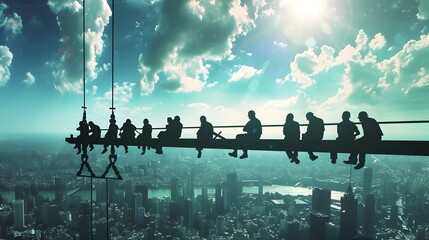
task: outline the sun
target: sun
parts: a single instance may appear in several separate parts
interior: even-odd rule
[[[280,0],[279,17],[279,25],[285,36],[293,43],[306,45],[311,48],[317,44],[315,38],[318,33],[332,34],[331,22],[333,18],[332,9],[333,9],[332,0]]]
[[[300,18],[302,18],[308,20],[315,20],[320,18],[323,12],[324,7],[324,3],[323,0],[300,0],[295,2],[295,8],[296,14],[300,16]]]

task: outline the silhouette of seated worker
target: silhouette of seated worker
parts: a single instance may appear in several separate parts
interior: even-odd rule
[[[182,130],[183,126],[181,122],[180,123],[180,118],[179,116],[175,116],[174,120],[170,117],[166,118],[168,123],[166,126],[166,130],[165,131],[161,131],[158,135],[159,142],[156,151],[157,154],[161,154],[163,153],[162,146],[167,142],[175,141],[181,137]]]
[[[350,121],[350,117],[351,115],[349,111],[344,111],[342,114],[342,121],[337,125],[337,129],[338,137],[336,138],[337,144],[335,145],[340,146],[349,147],[353,146],[354,141],[356,137],[360,134],[360,132],[354,122]],[[334,151],[330,153],[331,159],[331,163],[336,165],[336,161],[338,157],[336,152]]]
[[[88,139],[89,133],[89,129],[87,124],[86,121],[80,121],[79,123],[79,127],[75,129],[81,133],[76,137],[79,141],[75,144],[74,149],[78,149],[78,152],[75,154],[80,154],[82,151],[82,147],[83,149],[83,153],[86,154],[86,150],[88,145],[86,142]]]
[[[89,128],[89,133],[92,133],[89,135],[89,139],[90,145],[89,143],[90,149],[91,152],[94,148],[93,143],[101,138],[101,131],[99,126],[95,124],[91,121],[88,123],[90,130]]]
[[[132,123],[130,119],[128,119],[122,124],[124,125],[120,128],[120,132],[119,135],[123,141],[124,143],[125,154],[126,153],[128,153],[128,147],[127,142],[130,142],[134,140],[135,138],[135,131],[138,129]]]
[[[205,116],[201,116],[200,119],[201,124],[199,129],[196,134],[197,136],[197,146],[196,150],[198,151],[197,158],[201,158],[203,146],[204,146],[209,143],[210,143],[213,138],[213,125],[209,122],[207,120]]]
[[[309,122],[306,133],[302,134],[302,140],[306,145],[310,147],[318,144],[322,141],[324,133],[325,128],[324,127],[324,123],[322,119],[315,116],[312,112],[307,112],[306,117]],[[309,152],[308,150],[309,157],[312,161],[316,160],[318,157],[310,150]]]
[[[142,133],[137,137],[138,146],[139,150],[141,146],[142,150],[141,155],[144,155],[146,151],[146,146],[148,150],[150,149],[152,138],[152,126],[149,122],[149,120],[145,118],[143,121]]]
[[[180,121],[180,117],[179,116],[175,116],[172,122],[172,136],[171,136],[173,140],[176,140],[180,138],[182,133],[183,125]]]
[[[107,148],[110,144],[113,150],[116,143],[119,128],[116,124],[116,120],[113,118],[112,118],[108,121],[110,122],[108,130],[105,135],[104,140],[105,138],[104,150],[103,148],[102,154],[106,153],[107,152]]]
[[[262,126],[260,121],[256,117],[256,113],[252,110],[251,109],[248,113],[249,120],[246,124],[243,129],[243,131],[248,133],[242,134],[240,134],[236,135],[237,146],[236,146],[232,152],[228,154],[232,157],[237,157],[237,151],[239,147],[238,146],[242,146],[243,153],[240,157],[240,159],[243,159],[248,157],[248,147],[249,145],[254,143],[258,140],[259,140],[262,134]]]
[[[380,143],[383,135],[383,133],[377,121],[373,118],[369,118],[367,112],[363,111],[359,113],[358,117],[362,125],[363,132],[363,136],[355,141],[355,150],[350,155],[348,160],[343,163],[350,164],[356,164],[358,159],[359,163],[353,168],[357,169],[361,169],[365,165],[366,157],[366,152],[368,148]],[[359,159],[358,158],[359,155]]]
[[[288,113],[286,117],[285,123],[283,127],[284,141],[285,139],[286,147],[286,153],[288,157],[291,161],[289,162],[298,164],[301,162],[298,158],[298,151],[294,150],[289,146],[291,145],[295,145],[299,143],[300,137],[300,127],[298,122],[294,121],[294,116],[292,113]]]

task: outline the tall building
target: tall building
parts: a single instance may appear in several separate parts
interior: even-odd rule
[[[90,207],[91,207],[89,203],[83,203],[81,204],[80,205],[79,224],[79,240],[87,240],[91,239],[91,233],[90,224],[91,226],[90,220],[91,222],[90,215],[91,215],[90,211]]]
[[[204,187],[203,189],[202,187],[201,202],[201,211],[204,213],[208,212],[207,211],[209,199],[208,201],[208,189]]]
[[[296,220],[289,222],[287,224],[286,237],[285,235],[286,239],[300,239],[300,225],[298,221]]]
[[[221,183],[217,183],[215,186],[215,207],[216,215],[222,215],[224,211],[224,208],[222,194],[222,185]]]
[[[14,208],[14,228],[18,230],[24,229],[25,228],[24,217],[24,200],[20,199],[19,200],[15,200],[13,204]]]
[[[64,195],[63,196],[63,192],[65,191],[65,184],[63,180],[61,178],[57,177],[54,180],[55,196],[55,200],[57,204],[62,204]]]
[[[136,224],[138,227],[142,227],[144,223],[145,209],[144,207],[138,207],[136,214]]]
[[[395,185],[390,179],[386,179],[385,177],[383,184],[383,205],[391,205],[395,203],[396,201],[395,193],[394,188],[395,190]]]
[[[183,203],[183,212],[184,222],[186,226],[190,226],[192,222],[193,212],[192,199],[189,197],[185,199]]]
[[[390,215],[390,227],[394,228],[398,228],[399,224],[398,211],[398,205],[394,204],[391,206]]]
[[[310,214],[310,237],[309,239],[313,240],[315,239],[320,240],[324,240],[326,239],[325,228],[326,222],[330,221],[329,220],[329,216],[320,212],[313,212],[311,213]]]
[[[425,238],[426,233],[424,232],[426,232],[424,228],[420,225],[419,225],[416,231],[416,234],[415,239],[418,240],[426,240],[426,236]]]
[[[22,201],[25,197],[25,191],[23,186],[15,186],[15,200],[21,200],[22,198]]]
[[[367,236],[373,237],[375,240],[375,223],[376,225],[375,218],[375,198],[373,194],[369,194],[366,199],[365,202],[365,206],[363,214],[363,234]]]
[[[170,202],[169,205],[169,215],[170,221],[178,221],[180,220],[181,210],[180,204],[176,202]]]
[[[329,218],[330,214],[331,196],[331,190],[327,189],[314,188],[312,191],[312,212],[319,212],[328,216]]]
[[[98,182],[95,186],[95,199],[97,203],[105,203],[106,201],[106,188],[104,183]]]
[[[238,200],[239,194],[239,190],[238,177],[237,172],[232,172],[227,174],[227,178],[226,185],[227,190],[229,190],[230,196],[229,194],[230,198],[228,202],[227,201],[228,206],[233,203],[236,203]]]
[[[372,186],[373,170],[372,168],[366,167],[364,170],[363,179],[362,194],[362,198],[365,202],[366,197],[367,199],[368,194],[371,194],[372,190]]]
[[[148,209],[148,186],[144,185],[136,185],[135,188],[135,193],[141,193],[142,199],[142,206],[146,209]]]
[[[139,214],[138,215],[139,208],[143,208],[143,198],[141,193],[140,192],[136,192],[138,193],[135,193],[135,200],[134,207],[135,213],[134,211],[135,220],[135,224],[137,225],[139,221],[138,222]]]
[[[358,203],[356,198],[354,196],[351,184],[350,183],[343,197],[341,197],[341,201],[340,222],[340,235],[339,240],[349,240],[357,235],[357,207]]]
[[[195,174],[195,170],[192,168],[189,173],[187,177],[187,195],[192,201],[194,198],[194,188]]]
[[[177,177],[173,177],[173,179],[172,177],[170,182],[171,194],[171,200],[174,201],[178,201],[179,197],[179,186],[178,179]]]

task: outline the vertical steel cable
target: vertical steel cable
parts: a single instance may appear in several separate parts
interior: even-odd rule
[[[112,32],[111,30],[112,37],[112,41],[111,52],[112,50],[111,57],[111,67],[112,67],[111,71],[112,75],[111,77],[112,83],[111,81],[112,93],[111,106],[112,114],[115,108],[114,107],[114,38],[114,15],[115,17],[114,10],[114,0],[112,0]]]

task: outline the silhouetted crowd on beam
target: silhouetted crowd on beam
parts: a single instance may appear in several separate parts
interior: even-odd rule
[[[154,144],[152,137],[152,127],[148,119],[144,119],[141,133],[138,132],[136,126],[132,124],[131,120],[127,119],[120,128],[116,125],[116,121],[113,113],[112,113],[109,127],[104,137],[104,145],[103,154],[107,152],[109,144],[113,155],[115,146],[123,145],[126,153],[128,152],[128,145],[137,142],[137,147],[142,149],[141,155],[145,154],[146,150],[155,149],[157,154],[163,154],[162,147],[166,144],[176,141],[181,138],[183,126],[179,116],[171,117],[167,117],[167,124],[164,131],[159,131],[157,144]],[[363,134],[361,138],[356,139],[360,132],[355,123],[350,121],[351,113],[345,110],[342,115],[342,121],[337,124],[337,132],[338,136],[335,141],[337,146],[346,148],[351,150],[348,160],[344,161],[345,164],[353,164],[355,169],[360,169],[365,165],[366,155],[368,148],[378,144],[381,140],[383,133],[378,123],[375,119],[369,117],[367,113],[363,111],[358,114],[358,118],[362,124]],[[300,162],[296,148],[301,143],[307,146],[309,159],[313,161],[319,158],[313,152],[322,142],[325,130],[324,121],[310,112],[305,115],[308,122],[307,128],[305,133],[301,134],[299,123],[295,121],[292,113],[287,114],[283,128],[283,132],[285,144],[285,151],[291,163],[299,164]],[[251,110],[248,113],[249,120],[243,128],[243,133],[236,135],[236,143],[229,155],[232,157],[237,157],[239,148],[243,151],[242,155],[238,158],[243,159],[248,158],[248,149],[260,140],[262,133],[262,125],[259,119],[257,119],[255,111]],[[79,122],[77,130],[81,133],[77,138],[80,142],[74,146],[78,150],[77,154],[82,152],[86,155],[86,149],[89,145],[91,152],[94,148],[93,143],[101,143],[101,134],[100,127],[95,124],[91,121],[87,124],[85,119]],[[212,139],[218,138],[226,139],[219,134],[213,131],[213,125],[207,121],[206,116],[200,116],[201,125],[196,134],[197,138],[196,148],[197,152],[197,158],[201,157],[204,146],[209,146]],[[338,158],[337,152],[330,152],[331,163],[336,164]],[[118,132],[120,138],[118,141]],[[138,133],[137,139],[135,134]]]

